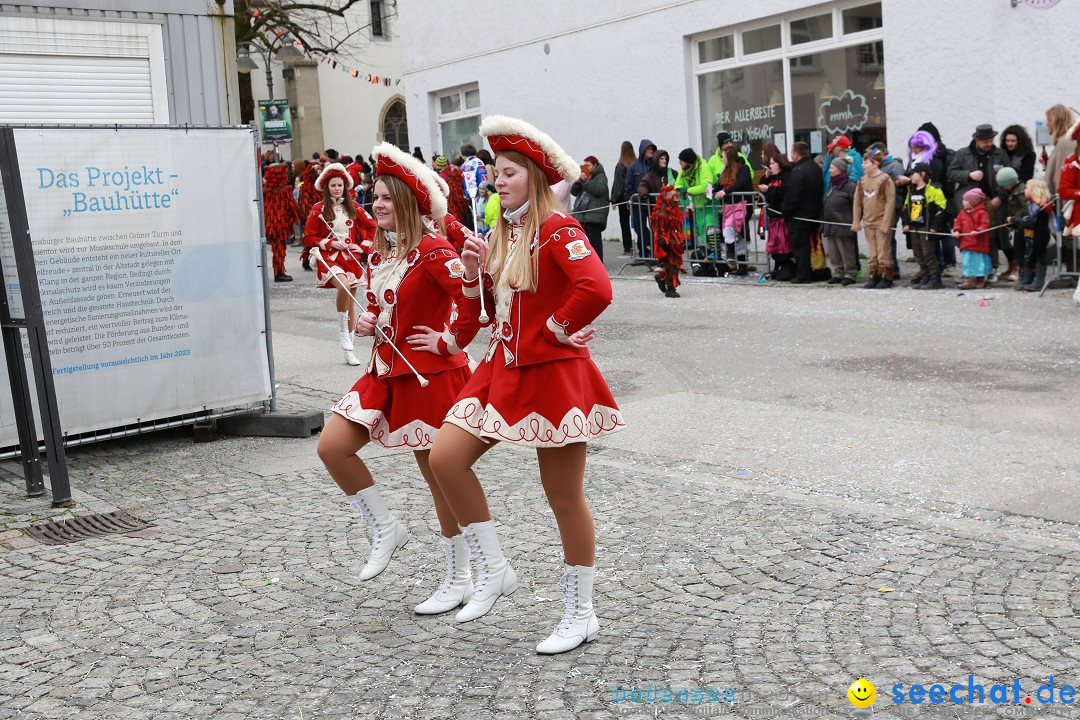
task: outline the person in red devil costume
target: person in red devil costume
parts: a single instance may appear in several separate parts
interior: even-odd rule
[[[293,279],[285,271],[286,243],[292,237],[294,225],[299,222],[301,217],[289,183],[288,167],[283,163],[269,165],[263,177],[263,203],[265,235],[272,249],[274,278],[275,282],[289,282]]]
[[[368,251],[375,228],[375,221],[356,204],[350,191],[352,180],[340,163],[327,164],[314,185],[323,195],[322,201],[314,205],[305,223],[304,234],[305,246],[309,248],[317,246],[329,267],[320,263],[316,275],[317,287],[337,289],[336,306],[339,318],[338,329],[340,347],[344,350],[346,363],[356,366],[362,364],[354,355],[353,335],[355,308],[352,298],[364,272],[362,262]]]
[[[563,544],[566,609],[554,632],[536,648],[543,655],[564,652],[595,638],[599,628],[592,604],[596,534],[584,491],[586,441],[624,428],[623,418],[603,377],[586,349],[595,331],[586,327],[612,302],[611,284],[603,264],[594,253],[579,222],[564,214],[550,186],[577,178],[581,168],[549,137],[524,121],[489,116],[479,128],[496,157],[497,187],[504,213],[485,241],[472,235],[463,243],[464,293],[469,305],[464,309],[483,322],[482,313],[491,315],[492,335],[485,357],[451,408],[437,436],[429,461],[443,494],[461,527],[478,570],[472,598],[455,618],[464,623],[488,613],[498,597],[516,590],[516,575],[502,553],[486,499],[471,465],[499,441],[536,448],[542,483],[556,517]]]
[[[669,185],[660,189],[656,205],[648,218],[653,237],[654,249],[654,256],[660,267],[655,277],[660,289],[666,297],[675,298],[681,297],[678,292],[685,245],[683,222],[684,215],[679,203],[679,191],[673,186]]]
[[[368,260],[367,308],[357,321],[357,334],[375,337],[368,371],[333,407],[333,413],[319,439],[318,452],[327,469],[372,529],[371,554],[359,577],[364,581],[380,573],[408,537],[404,526],[388,511],[370,472],[357,453],[371,440],[387,448],[410,448],[429,486],[442,531],[440,543],[446,562],[446,577],[432,596],[415,608],[418,614],[436,614],[451,610],[469,599],[472,587],[468,553],[461,534],[430,470],[428,456],[434,435],[445,414],[471,375],[464,349],[480,328],[474,316],[451,317],[452,303],[464,306],[462,290],[463,263],[448,241],[433,231],[432,218],[443,218],[447,203],[431,169],[387,142],[373,148],[378,176],[374,189],[373,211],[378,225]],[[428,383],[424,387],[401,357],[405,356]]]
[[[310,214],[312,207],[321,200],[321,193],[316,187],[316,182],[323,168],[329,160],[324,158],[318,162],[313,161],[308,163],[301,174],[301,183],[298,195],[298,203],[301,215],[306,220]],[[305,245],[301,252],[301,259],[303,270],[312,271],[309,258],[309,248]]]

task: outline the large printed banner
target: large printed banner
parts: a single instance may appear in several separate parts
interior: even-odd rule
[[[259,222],[253,137],[246,129],[16,129],[15,136],[63,432],[76,434],[268,399],[271,393],[266,343]],[[0,361],[0,448],[18,444],[6,369]]]

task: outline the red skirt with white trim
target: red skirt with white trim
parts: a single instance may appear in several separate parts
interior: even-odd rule
[[[501,346],[491,359],[480,364],[446,415],[445,422],[453,424],[483,440],[500,441],[530,447],[557,447],[590,440],[622,429],[626,424],[601,373],[590,357],[572,358],[513,368],[505,367]]]
[[[471,372],[467,366],[424,375],[430,384],[424,389],[413,374],[382,378],[370,373],[364,374],[347,394],[334,404],[332,411],[346,419],[366,427],[372,440],[387,448],[429,449],[446,412],[469,380]]]
[[[336,251],[336,258],[334,254],[335,251],[321,253],[325,261],[331,266],[338,269],[346,285],[350,287],[358,285],[364,276],[363,267],[358,260],[353,258],[345,251]],[[332,288],[336,287],[331,283],[332,273],[323,264],[312,260],[312,262],[318,266],[316,270],[316,287],[323,288]]]

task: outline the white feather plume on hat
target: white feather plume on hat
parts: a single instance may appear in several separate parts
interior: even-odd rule
[[[484,118],[479,129],[479,134],[484,137],[514,135],[525,137],[539,146],[559,175],[568,182],[573,182],[580,175],[580,165],[571,157],[548,135],[529,123],[522,120],[505,116],[493,115]]]
[[[429,195],[431,207],[425,213],[422,209],[422,214],[427,215],[433,219],[441,219],[447,214],[447,199],[442,189],[447,186],[444,181],[440,187],[441,178],[432,170],[411,155],[404,152],[395,146],[387,142],[383,142],[373,147],[372,154],[377,170],[380,157],[384,157],[390,162],[404,170],[414,177]],[[449,192],[448,186],[446,192]]]
[[[354,184],[352,177],[341,163],[330,163],[321,172],[315,183],[316,190],[321,191],[324,189],[324,182],[334,176],[342,176],[344,180],[347,190],[352,189]]]

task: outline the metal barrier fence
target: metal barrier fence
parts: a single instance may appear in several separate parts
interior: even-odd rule
[[[707,200],[698,206],[690,196],[680,201],[684,214],[684,228],[686,232],[685,262],[693,266],[695,275],[721,276],[728,272],[742,274],[759,265],[768,268],[768,256],[765,251],[768,221],[756,222],[765,211],[765,198],[761,192],[744,192],[731,194],[727,203],[720,199]],[[635,235],[631,258],[621,266],[617,274],[621,275],[625,267],[646,265],[651,269],[657,264],[653,250],[649,217],[655,206],[658,193],[645,196],[634,194],[629,199],[631,219]],[[725,238],[725,227],[729,229]]]
[[[1075,278],[1080,284],[1080,266],[1077,261],[1080,257],[1080,237],[1064,235],[1063,231],[1065,224],[1068,220],[1063,214],[1063,208],[1060,196],[1054,196],[1056,219],[1052,224],[1051,239],[1056,247],[1055,256],[1052,263],[1053,273],[1048,272],[1039,294],[1041,298],[1051,283],[1062,278]]]

